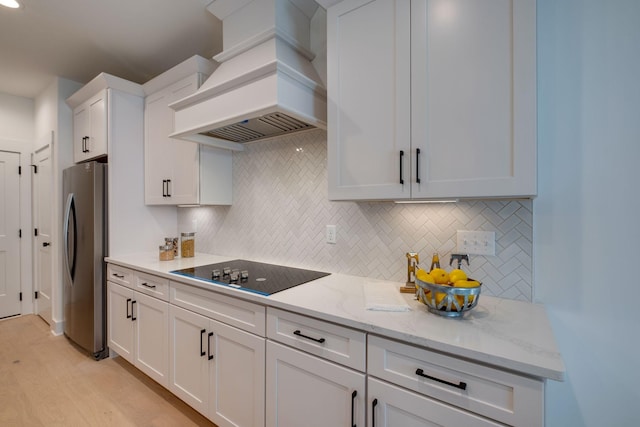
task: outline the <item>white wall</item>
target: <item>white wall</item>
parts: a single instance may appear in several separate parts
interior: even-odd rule
[[[23,171],[20,181],[20,228],[24,231],[20,249],[21,255],[21,290],[24,295],[32,295],[32,271],[31,267],[32,259],[31,253],[32,249],[30,234],[27,230],[31,230],[31,174],[29,173],[30,155],[33,146],[34,132],[34,103],[32,99],[0,93],[0,150],[16,152],[20,154],[20,165]],[[33,300],[24,296],[21,309],[22,313],[31,313],[33,309]]]
[[[639,342],[640,310],[638,304],[640,286],[636,269],[640,236],[640,194],[638,190],[638,165],[640,161],[640,3],[636,0],[538,0],[538,80],[539,196],[534,202],[534,277],[536,297],[546,304],[567,370],[567,379],[564,383],[548,382],[546,404],[547,426],[637,426],[640,420],[636,406],[640,400]]]

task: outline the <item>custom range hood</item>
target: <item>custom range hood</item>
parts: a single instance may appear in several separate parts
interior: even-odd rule
[[[242,143],[264,139],[293,132],[315,128],[326,128],[326,90],[312,62],[315,56],[311,51],[311,45],[317,45],[311,34],[311,28],[318,15],[325,12],[312,0],[216,0],[209,4],[208,10],[223,21],[223,52],[213,58],[219,65],[196,93],[170,105],[175,112],[173,137],[208,145],[242,151]]]

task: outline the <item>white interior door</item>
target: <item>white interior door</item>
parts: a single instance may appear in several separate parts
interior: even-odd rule
[[[20,314],[21,310],[20,295],[21,288],[20,279],[20,239],[19,235],[20,225],[20,211],[19,194],[20,188],[19,171],[20,159],[18,153],[0,151],[0,318]]]
[[[35,167],[31,168],[33,175],[32,183],[33,189],[32,196],[34,227],[37,231],[34,243],[35,247],[34,266],[34,289],[36,293],[35,306],[35,313],[42,317],[47,323],[51,324],[52,315],[51,310],[51,300],[53,273],[52,250],[52,219],[53,213],[52,209],[53,203],[52,197],[53,189],[52,184],[53,180],[51,164],[51,146],[47,145],[33,155],[33,163]]]

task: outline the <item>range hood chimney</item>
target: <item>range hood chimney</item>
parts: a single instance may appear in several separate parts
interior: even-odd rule
[[[315,55],[311,51],[311,20],[317,12],[325,12],[312,0],[213,0],[206,9],[223,21],[223,51],[212,59],[220,64],[195,94],[171,104],[175,112],[173,137],[222,148],[242,151],[243,143],[313,128],[326,128],[327,101],[324,85],[312,63]]]

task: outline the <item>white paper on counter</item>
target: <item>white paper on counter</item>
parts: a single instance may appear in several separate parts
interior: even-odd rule
[[[399,312],[411,311],[409,305],[404,301],[397,288],[394,288],[386,286],[381,286],[378,284],[368,283],[364,285],[365,307],[368,310],[376,311]]]

